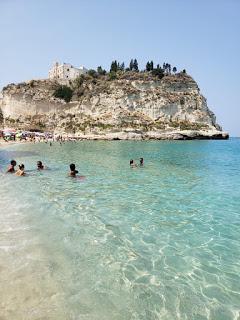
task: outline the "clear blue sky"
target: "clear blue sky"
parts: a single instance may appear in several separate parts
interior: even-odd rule
[[[158,63],[168,62],[179,69],[185,68],[190,75],[197,81],[203,94],[207,98],[210,109],[214,111],[220,124],[234,136],[240,136],[240,104],[239,100],[240,90],[240,0],[64,0],[0,0],[0,87],[12,82],[19,82],[35,78],[45,78],[49,68],[54,61],[69,62],[76,66],[83,65],[89,68],[95,68],[99,65],[109,69],[110,62],[115,59],[128,63],[131,58],[137,58],[141,68],[145,66],[146,61],[151,59]]]

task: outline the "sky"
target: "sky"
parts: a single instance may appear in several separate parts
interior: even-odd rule
[[[10,83],[15,83],[33,79],[47,78],[49,69],[54,62],[68,62],[77,67],[82,65],[88,68],[96,68],[100,65],[108,70],[112,60],[125,61],[125,66],[129,64],[130,59],[134,58],[138,60],[140,68],[144,68],[148,60],[152,60],[156,63],[168,62],[179,70],[185,69],[197,82],[203,95],[207,98],[209,108],[215,113],[219,124],[233,136],[240,136],[240,104],[239,100],[240,88],[240,0],[0,0],[0,88]]]

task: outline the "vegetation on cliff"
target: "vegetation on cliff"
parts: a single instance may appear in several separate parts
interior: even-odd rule
[[[53,94],[54,97],[62,99],[66,102],[70,102],[73,94],[73,90],[69,87],[65,85],[59,85],[55,90]]]
[[[121,63],[116,60],[112,61],[109,72],[105,71],[100,65],[96,70],[92,69],[88,70],[87,75],[82,75],[72,81],[69,81],[68,86],[59,84],[55,89],[53,93],[54,97],[62,99],[66,102],[70,102],[73,96],[74,98],[83,96],[86,91],[87,85],[83,85],[90,82],[94,86],[99,84],[100,81],[102,85],[100,89],[104,89],[104,84],[106,81],[121,80],[127,80],[132,81],[136,80],[145,81],[154,81],[161,80],[165,76],[169,76],[173,72],[175,75],[178,69],[174,66],[173,69],[169,63],[163,63],[162,67],[158,63],[155,67],[153,61],[148,61],[144,70],[140,71],[139,68],[137,59],[130,59],[129,67],[125,68],[125,63],[123,62]],[[179,72],[179,76],[187,73],[184,69],[183,72]],[[182,81],[184,81],[184,77],[182,77]],[[107,86],[105,84],[105,89]]]

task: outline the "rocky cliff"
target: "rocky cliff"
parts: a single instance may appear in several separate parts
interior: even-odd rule
[[[32,80],[25,83],[11,84],[3,88],[0,115],[0,123],[2,113],[2,121],[3,125],[27,130],[34,129],[45,131],[52,131],[62,134],[74,134],[82,138],[103,139],[182,139],[205,138],[228,138],[228,134],[223,132],[217,123],[214,115],[209,109],[205,98],[201,95],[197,84],[189,75],[182,73],[174,75],[165,75],[161,80],[147,73],[126,72],[117,75],[116,79],[110,79],[108,75],[100,76],[85,76],[72,83],[68,83],[72,93],[71,101],[67,102],[54,96],[60,85],[58,82],[50,80]]]

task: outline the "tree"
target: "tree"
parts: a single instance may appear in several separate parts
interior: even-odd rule
[[[166,63],[164,61],[163,65],[163,69],[165,73],[166,71]]]
[[[172,65],[168,64],[168,71],[170,75],[171,73],[171,66]]]
[[[138,66],[138,64],[137,59],[134,59],[133,64],[133,70],[134,70],[138,72],[139,71]]]
[[[73,82],[73,86],[76,88],[77,88],[81,87],[84,81],[84,75],[82,74],[83,75],[79,75]]]
[[[65,85],[59,85],[55,90],[53,94],[54,97],[59,98],[65,100],[65,102],[70,102],[71,99],[73,94],[73,90],[69,87]]]
[[[172,70],[174,74],[177,72],[177,68],[175,67],[174,66]]]
[[[116,72],[112,71],[109,73],[109,78],[110,82],[111,80],[115,80],[117,77]]]
[[[146,66],[146,70],[147,72],[151,71],[151,67],[150,62],[147,62]]]
[[[150,65],[149,60],[146,64],[146,69],[145,70],[149,72],[151,69],[150,70]]]
[[[165,70],[168,75],[169,72],[169,64],[167,62],[165,65]]]
[[[164,63],[163,65],[163,69],[165,73],[170,74],[171,74],[171,65],[168,63]]]
[[[119,67],[119,70],[124,71],[125,69],[125,65],[123,61]]]
[[[88,73],[87,71],[88,75],[90,75],[92,77],[96,78],[97,77],[97,73],[94,69],[90,69],[89,71],[88,69]]]
[[[125,69],[125,65],[123,61],[120,65],[119,61],[118,63],[117,60],[113,60],[115,61],[112,61],[111,65],[110,72],[114,72],[116,73],[118,71],[124,71]]]
[[[130,72],[131,71],[132,71],[134,67],[133,68],[134,63],[132,58],[129,65]]]
[[[160,79],[162,79],[164,76],[164,71],[159,65],[159,68],[155,68],[151,71],[152,73],[152,75],[156,76]]]
[[[155,68],[154,67],[153,61],[148,62],[150,61],[148,61],[146,65],[146,71],[151,71]]]
[[[101,75],[105,75],[106,74],[106,70],[102,69],[102,68],[100,65],[97,69],[98,74]]]
[[[118,64],[116,60],[114,61],[112,61],[111,65],[110,72],[117,72],[118,68]]]

